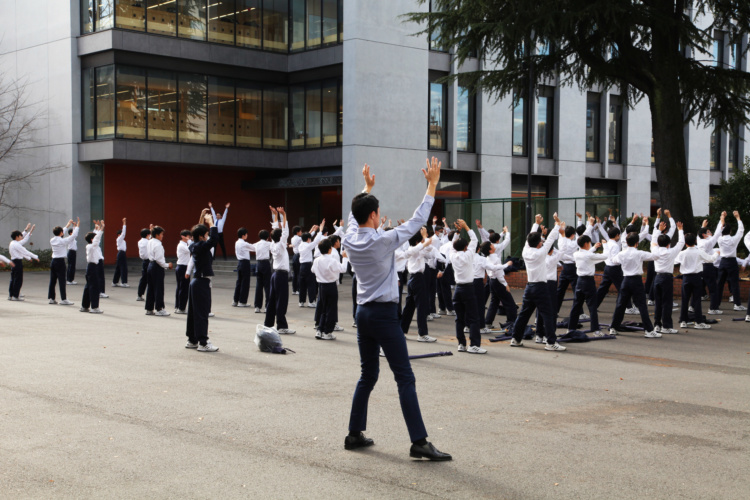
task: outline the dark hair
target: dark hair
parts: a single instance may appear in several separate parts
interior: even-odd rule
[[[708,227],[702,227],[698,230],[698,234],[701,238],[705,238],[707,233],[708,233],[709,229]]]
[[[434,234],[434,232],[430,224],[425,226],[422,226],[426,228],[428,238],[432,237]]]
[[[628,246],[633,247],[637,246],[640,240],[639,237],[638,233],[634,232],[632,232],[627,234],[626,238],[626,242]]]
[[[334,234],[335,235],[328,236],[327,240],[328,239],[331,243],[331,247],[335,247],[336,242],[338,242],[342,239],[339,236]]]
[[[535,248],[538,246],[541,241],[541,233],[539,232],[531,232],[527,237],[527,243],[528,243],[530,247]]]
[[[435,229],[435,231],[442,230],[444,229],[444,226],[440,224],[436,224]]]
[[[295,235],[301,231],[301,227],[299,226],[294,226],[292,229],[292,234],[296,234]]]
[[[729,224],[725,224],[722,229],[722,235],[730,235],[731,233],[731,226],[730,228]]]
[[[670,245],[671,239],[668,235],[664,234],[661,234],[657,239],[658,246],[661,247],[666,247]]]
[[[237,234],[238,238],[242,238],[244,236],[248,234],[248,232],[246,228],[242,227],[238,229]]]
[[[362,224],[367,221],[371,213],[379,211],[379,202],[376,197],[368,193],[361,193],[352,198],[351,210],[358,224]]]
[[[486,257],[490,255],[490,251],[492,243],[488,241],[484,242],[479,245],[479,252]]]
[[[490,235],[495,233],[495,230],[493,229],[489,229],[488,232]]]
[[[155,226],[151,232],[153,238],[164,232],[164,230],[163,228],[159,226]]]
[[[312,235],[308,232],[304,232],[301,236],[301,238],[303,242],[307,242],[311,240],[312,239]]]
[[[122,230],[120,229],[119,228],[116,232],[116,235],[118,235],[122,234]]]
[[[582,248],[587,244],[592,243],[591,238],[587,235],[581,235],[577,240],[577,245],[581,248]]]
[[[326,238],[324,238],[319,242],[318,247],[322,255],[328,254],[331,250],[332,246],[332,244],[330,240]]]
[[[468,241],[463,238],[459,238],[453,242],[453,246],[454,250],[458,251],[462,251],[466,249],[468,246]]]
[[[87,243],[91,244],[93,242],[93,238],[97,235],[93,232],[90,232],[86,234],[84,238]]]
[[[68,233],[69,235],[73,233],[73,228],[69,228],[71,229],[68,229]]]
[[[624,231],[626,234],[632,232],[636,232],[636,226],[633,224],[629,224],[625,227],[625,231]]]
[[[586,226],[584,225],[580,225],[576,227],[575,230],[578,235],[578,236],[582,236],[583,234],[586,230]]]
[[[620,235],[621,233],[620,229],[616,227],[615,227],[608,229],[608,232],[607,232],[610,238],[613,239]]]
[[[63,234],[63,229],[61,226],[57,226],[53,228],[53,233],[55,236],[59,236]]]
[[[500,240],[500,233],[492,233],[489,238],[489,241],[494,244],[498,243]]]
[[[141,239],[142,238],[147,238],[151,233],[151,231],[147,228],[143,228],[140,232]]]
[[[576,234],[576,228],[575,228],[571,226],[566,226],[565,231],[565,237],[568,238],[569,238],[575,234]]]
[[[20,231],[16,230],[11,233],[11,239],[14,240],[20,236],[23,236],[23,233]]]
[[[191,234],[190,230],[186,229],[184,229],[180,232],[180,236],[191,236]]]
[[[264,229],[264,230],[259,231],[258,236],[260,240],[264,241],[268,240],[271,235],[269,231]]]
[[[418,232],[412,236],[409,240],[409,245],[411,246],[415,246],[421,242],[422,241],[422,237],[421,232]]]
[[[695,234],[691,233],[687,233],[684,237],[685,237],[685,245],[690,246],[695,246],[697,242],[697,239]]]
[[[274,229],[271,234],[271,237],[272,241],[277,243],[280,241],[282,234],[282,229]]]
[[[194,240],[197,241],[203,236],[205,236],[208,232],[208,228],[203,224],[198,224],[194,226],[193,227],[191,232]]]
[[[451,230],[447,235],[449,240],[452,240],[454,237],[456,233],[456,231],[455,230]]]

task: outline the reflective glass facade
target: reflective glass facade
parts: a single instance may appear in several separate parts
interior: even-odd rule
[[[476,110],[476,97],[470,94],[467,88],[459,86],[458,91],[457,114],[456,119],[457,131],[456,146],[458,151],[467,152],[475,152]]]
[[[428,149],[446,150],[447,146],[447,88],[445,84],[431,82],[429,85],[429,110],[428,133]]]
[[[537,156],[543,158],[553,158],[552,150],[553,138],[553,103],[554,99],[551,95],[547,96],[540,95],[537,99]]]
[[[600,94],[589,93],[587,100],[586,119],[586,161],[599,161],[599,134]]]
[[[512,154],[515,156],[526,156],[527,131],[526,122],[525,123],[526,111],[525,102],[524,98],[519,98],[513,109],[513,122],[512,145]]]
[[[610,163],[618,164],[622,163],[622,144],[623,108],[618,96],[610,96],[610,103],[608,117],[608,158]]]

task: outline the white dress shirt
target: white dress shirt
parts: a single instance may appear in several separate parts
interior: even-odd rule
[[[86,255],[87,263],[97,264],[100,260],[104,260],[100,246],[103,231],[97,231],[93,231],[95,235],[91,243],[86,245]]]
[[[340,262],[338,253],[334,254],[332,249],[330,253],[317,257],[314,261],[312,267],[312,272],[316,275],[316,280],[320,283],[333,283],[338,282],[340,274],[346,272],[349,259],[345,258]]]
[[[592,246],[589,250],[581,249],[574,252],[573,256],[576,266],[576,272],[578,277],[590,276],[594,277],[596,263],[605,261],[608,255],[595,253],[595,248]]]
[[[249,243],[245,240],[241,238],[238,238],[235,244],[235,255],[238,260],[250,260],[250,253],[255,251],[255,246]]]
[[[643,261],[652,261],[656,259],[656,255],[643,251],[639,250],[635,247],[627,247],[626,249],[616,255],[613,259],[614,261],[622,266],[623,276],[641,276],[643,273]]]
[[[176,252],[177,256],[177,266],[183,265],[187,266],[191,259],[190,258],[191,256],[189,248],[189,242],[181,241],[178,243]]]
[[[76,251],[77,253],[77,241],[75,238],[69,241],[68,250]]]
[[[483,279],[485,274],[496,273],[504,274],[502,270],[509,266],[503,264],[496,258],[496,254],[492,254],[488,257],[486,257],[480,253],[474,255],[473,268],[474,266],[474,279]],[[503,277],[503,284],[505,281]]]
[[[148,244],[150,240],[147,238],[142,238],[138,241],[139,257],[143,260],[149,260]]]
[[[269,247],[270,255],[273,256],[273,269],[276,270],[288,272],[290,268],[289,265],[289,257],[287,249],[287,244],[289,233],[288,223],[285,220],[281,236],[279,242],[271,242]],[[256,242],[256,258],[260,260],[261,259],[258,245]]]
[[[255,250],[256,256],[256,260],[269,260],[271,257],[271,253],[270,249],[273,241],[263,240],[259,240],[253,244]]]
[[[560,261],[565,264],[574,264],[575,262],[574,254],[578,249],[576,238],[576,235],[572,236],[572,238],[567,238],[561,235],[561,236],[558,240],[558,251],[560,254]]]
[[[161,241],[155,237],[149,240],[148,246],[148,250],[149,260],[156,263],[163,268],[166,269],[170,266],[165,262],[165,255],[164,248]]]
[[[291,243],[293,254],[298,254],[299,252],[299,246],[302,241],[301,236],[295,234],[291,239],[290,243]]]
[[[66,237],[55,236],[51,238],[50,243],[52,250],[52,258],[62,258],[66,257],[70,242],[75,240],[78,234],[79,229],[77,226],[73,228],[73,233]]]
[[[313,254],[315,249],[323,236],[321,231],[318,231],[314,238],[313,238],[311,242],[304,242],[304,241],[300,243],[298,249],[300,256],[299,260],[300,264],[305,263],[312,263],[313,259]]]
[[[703,263],[713,263],[718,259],[719,255],[718,253],[708,254],[696,246],[687,248],[678,255],[675,262],[681,266],[680,271],[683,275],[688,274],[695,274],[703,272]]]
[[[440,241],[437,237],[433,236],[433,243],[428,247],[426,249],[425,257],[427,266],[428,266],[432,269],[437,269],[437,262],[446,263],[446,259],[439,250],[438,245],[440,245]]]
[[[9,252],[11,260],[25,259],[27,260],[38,259],[37,255],[32,253],[23,246],[27,243],[31,235],[32,234],[25,231],[24,230],[22,239],[17,241],[15,240],[11,241],[9,245]]]
[[[672,274],[674,270],[674,266],[675,260],[685,244],[684,234],[682,230],[679,231],[679,242],[672,248],[658,246],[657,241],[661,233],[657,228],[652,235],[651,253],[656,256],[654,263],[654,268],[656,273],[665,273]]]
[[[620,239],[616,241],[613,239],[607,239],[603,246],[604,249],[603,252],[607,257],[605,261],[605,265],[610,266],[616,266],[614,258],[618,254],[622,251],[622,236]]]
[[[495,252],[494,254],[501,255],[505,249],[509,246],[511,240],[511,236],[510,231],[506,233],[501,233],[501,240],[497,243],[493,245]]]
[[[490,233],[482,227],[483,228],[476,228],[480,235],[481,241],[482,242],[484,242],[489,241]]]
[[[718,242],[721,258],[736,258],[736,253],[737,247],[743,236],[744,232],[744,226],[742,221],[738,219],[738,227],[735,235],[726,235],[719,237]]]
[[[401,273],[406,269],[407,261],[406,253],[405,253],[409,246],[408,240],[400,247],[395,251],[395,264],[396,272]]]
[[[123,251],[123,252],[127,250],[127,247],[125,239],[126,233],[126,225],[124,225],[123,224],[121,233],[116,239],[116,247],[118,251]]]
[[[225,210],[221,218],[222,219],[217,219],[216,213],[212,205],[210,208],[212,215],[214,221],[216,226],[219,233],[223,233],[224,226],[228,212],[228,208],[225,208]]]
[[[493,252],[487,259],[492,266],[487,268],[486,271],[489,277],[497,280],[507,288],[508,286],[507,282],[504,277],[504,271],[509,265],[502,262],[499,254]]]
[[[0,254],[0,262],[2,262],[6,264],[6,265],[11,263],[12,261],[4,256]]]
[[[750,231],[745,235],[744,239],[744,243],[749,252],[750,250]]]
[[[557,281],[557,270],[561,257],[559,250],[553,250],[551,254],[547,255],[546,260],[547,277],[547,281]]]
[[[547,279],[546,258],[550,248],[555,241],[559,236],[559,225],[556,224],[546,240],[540,248],[532,248],[526,242],[522,252],[522,256],[526,265],[527,277],[528,283],[546,283]]]
[[[474,259],[478,242],[477,238],[473,231],[468,231],[470,240],[466,251],[457,251],[451,247],[450,256],[451,262],[453,266],[456,284],[469,284],[473,283],[474,275]]]
[[[421,242],[414,246],[409,246],[404,253],[407,260],[407,269],[410,274],[423,273],[425,266],[426,249]]]

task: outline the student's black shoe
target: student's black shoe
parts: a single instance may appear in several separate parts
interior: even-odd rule
[[[452,456],[449,454],[441,452],[435,448],[433,444],[428,442],[424,445],[412,444],[410,451],[410,457],[415,458],[426,458],[432,461],[447,461],[452,460]]]
[[[354,436],[348,435],[345,439],[345,450],[352,450],[360,448],[372,446],[374,442],[371,438],[366,438],[361,431],[358,436]]]

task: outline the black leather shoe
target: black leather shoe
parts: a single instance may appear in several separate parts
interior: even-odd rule
[[[371,438],[366,438],[361,431],[358,436],[353,436],[347,435],[345,439],[345,450],[352,450],[360,448],[372,446],[374,442]]]
[[[432,461],[448,461],[452,460],[452,456],[450,454],[444,453],[436,449],[432,443],[428,442],[422,446],[413,443],[410,450],[410,457],[415,458],[426,458]]]

